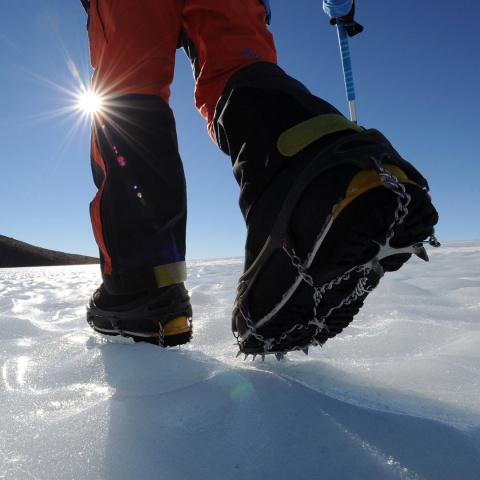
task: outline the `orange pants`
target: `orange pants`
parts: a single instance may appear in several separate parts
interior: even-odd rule
[[[280,134],[295,125],[320,114],[336,112],[333,107],[310,93],[308,89],[277,66],[274,42],[266,27],[266,10],[261,0],[90,0],[88,33],[93,69],[93,88],[105,97],[103,110],[94,117],[92,141],[92,171],[98,191],[91,205],[92,226],[99,249],[104,285],[111,294],[130,294],[181,282],[186,279],[185,261],[187,204],[185,179],[176,139],[175,120],[168,104],[173,77],[176,48],[181,45],[191,61],[196,82],[195,105],[207,121],[209,134],[223,152],[230,156],[234,173],[240,187],[240,207],[248,225],[248,218],[255,203],[285,169],[286,163],[298,171],[302,164],[282,156],[275,145]],[[276,219],[275,205],[269,217]]]
[[[196,80],[195,99],[196,106],[207,121],[209,134],[214,139],[212,123],[216,104],[230,76],[244,67],[258,61],[276,62],[276,53],[273,38],[265,26],[266,10],[260,0],[91,0],[88,27],[91,61],[94,68],[93,86],[96,91],[104,95],[115,94],[144,94],[157,95],[168,104],[174,73],[175,54],[181,29],[187,34],[190,47],[187,52],[194,66]]]

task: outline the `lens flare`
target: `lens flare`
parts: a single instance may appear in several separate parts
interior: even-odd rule
[[[88,117],[93,115],[99,113],[102,107],[102,97],[96,92],[85,86],[77,69],[72,59],[68,59],[67,65],[77,85],[78,91],[74,94],[76,106],[75,104],[76,109],[86,116]]]
[[[88,91],[79,95],[78,104],[79,109],[86,114],[92,115],[99,112],[102,107],[102,100],[101,96],[92,91]]]

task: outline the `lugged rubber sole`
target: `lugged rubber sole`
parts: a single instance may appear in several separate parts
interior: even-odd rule
[[[388,230],[394,220],[394,214],[397,207],[397,195],[381,186],[364,190],[358,197],[344,205],[334,221],[308,271],[316,287],[321,287],[356,266],[365,264],[375,256],[379,249],[378,241],[385,239]],[[368,291],[351,302],[333,310],[352,293],[364,273],[352,272],[350,277],[324,293],[323,297],[317,308],[317,319],[325,317],[325,328],[319,330],[317,325],[311,323],[314,305],[313,288],[302,281],[283,309],[270,321],[255,331],[265,339],[275,338],[276,342],[265,352],[265,343],[252,334],[239,339],[240,351],[247,354],[285,352],[304,349],[311,345],[321,345],[338,334],[349,325],[362,306]],[[433,228],[439,218],[427,192],[414,184],[406,182],[405,187],[411,198],[408,214],[401,225],[396,226],[392,244],[396,247],[410,246],[426,239],[433,233]],[[395,254],[379,261],[385,272],[398,270],[410,258],[411,254]],[[382,276],[372,269],[367,276],[366,289],[374,289]],[[294,325],[299,327],[291,331]]]
[[[115,319],[103,317],[98,315],[91,315],[87,314],[87,320],[94,331],[101,334],[111,336],[122,336],[132,338],[136,343],[142,342],[159,345],[160,336],[159,332],[160,326],[158,321],[148,320],[150,327],[145,333],[130,329],[125,329],[125,325],[119,324],[124,329],[114,328]],[[187,343],[191,340],[193,331],[190,320],[187,316],[181,316],[167,323],[163,329],[163,344],[160,346],[168,347],[182,345]],[[145,325],[145,321],[143,321],[141,325]]]
[[[87,321],[96,332],[106,335],[115,336],[119,335],[131,338],[136,342],[144,342],[162,346],[172,346],[185,344],[190,341],[192,334],[192,310],[188,293],[183,286],[179,287],[174,285],[163,291],[155,291],[132,299],[128,298],[126,302],[121,304],[116,303],[114,298],[107,304],[108,297],[102,299],[102,286],[93,294],[87,308]]]

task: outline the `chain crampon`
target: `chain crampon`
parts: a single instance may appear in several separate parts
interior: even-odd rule
[[[117,321],[118,320],[112,319],[111,324],[113,328],[117,334],[118,335],[122,337],[129,338],[133,336],[145,336],[140,334],[133,335],[133,332],[128,332],[123,330],[119,328]],[[157,339],[158,342],[158,346],[163,347],[164,345],[164,329],[159,321],[159,329]],[[157,335],[152,335],[155,336]]]
[[[164,345],[164,329],[160,322],[159,323],[158,341],[158,345],[161,347],[165,346]]]
[[[263,350],[260,354],[263,361],[266,354],[274,353],[278,361],[288,352],[275,349],[295,331],[303,329],[308,329],[314,326],[315,330],[309,341],[305,342],[301,345],[289,347],[288,351],[302,351],[308,355],[308,346],[324,344],[316,339],[323,330],[329,332],[327,321],[334,311],[354,302],[364,295],[372,292],[376,285],[369,285],[368,275],[373,270],[381,277],[384,273],[379,261],[389,256],[402,253],[414,254],[428,262],[428,257],[421,241],[408,247],[398,248],[393,247],[389,244],[395,234],[395,228],[403,223],[409,212],[408,207],[412,197],[407,193],[404,185],[398,181],[397,177],[382,165],[376,158],[371,156],[372,161],[384,187],[394,193],[397,197],[397,205],[394,214],[394,220],[388,228],[384,244],[374,241],[380,246],[377,254],[368,262],[351,268],[339,276],[320,287],[315,285],[313,278],[308,273],[307,262],[302,261],[296,254],[294,249],[289,250],[286,242],[282,240],[282,249],[289,257],[293,266],[297,269],[300,279],[313,288],[313,318],[307,324],[299,323],[281,334],[276,338],[266,338],[257,332],[253,321],[239,308],[247,327],[247,336],[252,336],[263,346]],[[343,282],[350,280],[352,273],[360,275],[351,293],[319,319],[317,317],[318,308],[326,292],[338,286]],[[439,247],[440,244],[432,233],[427,241],[432,247]],[[237,335],[237,342],[241,347],[241,341]],[[245,360],[250,354],[245,353]],[[237,357],[243,352],[239,350]],[[252,354],[254,359],[258,354]],[[319,248],[316,244],[314,248]]]

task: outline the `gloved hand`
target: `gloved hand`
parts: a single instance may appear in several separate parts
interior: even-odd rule
[[[363,31],[363,26],[354,21],[355,5],[355,0],[352,0],[351,4],[351,8],[349,12],[345,15],[335,18],[331,18],[330,23],[332,25],[336,25],[338,21],[344,26],[347,32],[348,36],[352,37]],[[331,11],[334,13],[335,5],[335,1],[329,0],[331,1],[326,0],[324,3],[324,9],[326,13],[330,15]],[[330,11],[329,3],[332,8]]]

